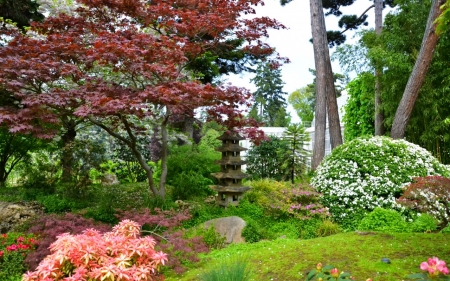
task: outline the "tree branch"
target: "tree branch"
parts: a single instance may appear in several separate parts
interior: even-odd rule
[[[375,5],[372,5],[366,9],[357,19],[357,21],[361,19],[370,9],[375,7]],[[349,30],[352,27],[348,27],[339,34],[342,34]]]

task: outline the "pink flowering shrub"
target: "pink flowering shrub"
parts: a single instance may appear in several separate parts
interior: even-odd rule
[[[398,203],[408,208],[429,214],[436,219],[441,222],[442,226],[444,227],[450,223],[450,178],[439,176],[429,176],[425,177],[417,177],[413,178],[414,182],[409,185],[397,202]]]
[[[167,255],[154,249],[156,242],[151,236],[140,237],[141,228],[138,223],[128,220],[123,220],[110,231],[103,234],[94,229],[88,229],[77,235],[71,235],[67,233],[60,235],[56,241],[50,245],[51,254],[44,259],[33,272],[27,272],[23,277],[23,281],[51,281],[55,280],[72,281],[89,280],[93,281],[118,280],[136,281],[141,280],[163,280],[157,269],[167,261]]]

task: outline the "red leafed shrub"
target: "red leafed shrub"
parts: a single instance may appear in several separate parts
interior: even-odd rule
[[[414,181],[407,188],[401,197],[396,202],[408,208],[429,214],[441,222],[444,227],[449,224],[450,216],[450,178],[439,176],[429,176],[425,177],[417,177],[413,179]]]
[[[143,226],[143,230],[144,234],[149,234],[153,236],[157,242],[156,249],[161,250],[170,257],[166,265],[177,273],[182,273],[186,270],[182,263],[194,263],[199,261],[198,253],[205,253],[210,251],[202,237],[197,237],[187,238],[181,227],[183,221],[189,220],[191,216],[187,210],[178,211],[172,210],[163,210],[156,208],[152,210],[148,209],[124,211],[119,211],[118,218],[120,220],[127,218],[136,222]]]
[[[62,215],[54,215],[56,214],[45,215],[31,222],[31,226],[27,232],[39,235],[39,243],[35,251],[28,254],[25,260],[25,262],[33,271],[45,257],[50,254],[49,245],[55,241],[56,241],[56,237],[64,233],[79,234],[88,229],[95,229],[101,232],[106,232],[111,230],[111,226],[104,224],[95,222],[91,219],[87,219],[79,215],[76,215],[69,213]]]

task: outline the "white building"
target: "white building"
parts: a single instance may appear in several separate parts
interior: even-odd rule
[[[344,125],[342,122],[342,118],[344,114],[344,106],[348,99],[348,95],[346,91],[343,91],[341,96],[337,100],[339,111],[339,116],[341,124],[341,129],[342,135],[344,130]],[[286,128],[282,127],[259,127],[263,132],[264,130],[265,135],[270,136],[282,137],[283,134]],[[310,141],[305,145],[305,149],[306,149],[312,152],[314,145],[315,130],[314,125],[315,125],[314,120],[311,124],[306,130],[310,137]],[[330,140],[328,119],[327,118],[325,137],[325,155],[331,154],[331,145]],[[253,144],[249,140],[245,140],[240,142],[241,146],[250,149]],[[246,151],[241,153],[244,160],[246,155]]]

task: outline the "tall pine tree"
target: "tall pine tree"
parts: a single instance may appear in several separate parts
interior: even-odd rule
[[[269,62],[263,62],[258,65],[255,77],[251,81],[256,85],[257,89],[253,94],[255,101],[250,116],[270,127],[286,127],[289,123],[289,118],[286,112],[286,101],[285,96],[287,93],[283,91],[283,85],[286,84],[282,81],[281,70]]]

